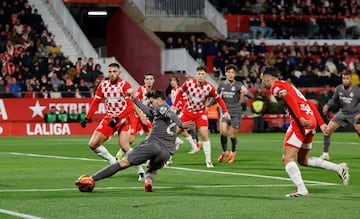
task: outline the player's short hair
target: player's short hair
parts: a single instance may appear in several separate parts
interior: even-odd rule
[[[144,79],[146,76],[150,76],[154,77],[154,74],[150,72],[148,72],[144,74]]]
[[[205,71],[207,74],[208,70],[206,66],[200,66],[196,68],[196,71]]]
[[[117,63],[112,63],[107,66],[109,67],[113,67],[120,68],[120,65]]]
[[[262,70],[262,73],[263,75],[267,74],[277,78],[279,77],[277,76],[281,73],[280,72],[277,68],[273,67],[266,67]]]
[[[166,100],[165,93],[163,91],[159,90],[156,90],[152,92],[149,92],[146,94],[147,98],[152,98],[150,97],[155,98],[159,98],[159,96],[162,100]]]
[[[225,66],[225,72],[231,69],[233,69],[236,73],[238,69],[236,65],[233,64],[229,64]]]

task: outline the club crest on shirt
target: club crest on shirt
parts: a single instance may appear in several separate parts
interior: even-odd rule
[[[352,91],[349,95],[351,97],[355,96],[354,95]]]
[[[163,115],[167,112],[167,108],[165,107],[160,107],[159,112],[161,112],[159,113]]]

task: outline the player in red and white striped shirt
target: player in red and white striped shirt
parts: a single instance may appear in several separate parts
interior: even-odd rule
[[[131,123],[130,124],[131,128],[130,137],[130,143],[134,142],[135,140],[136,134],[143,131],[147,137],[150,133],[152,128],[152,124],[143,112],[136,106],[135,105],[132,115]],[[146,94],[153,91],[153,86],[155,81],[154,76],[152,73],[146,73],[144,76],[144,85],[139,86],[135,92],[135,98],[141,101],[144,105],[148,106],[149,102]]]
[[[307,196],[308,192],[303,181],[300,170],[294,160],[296,157],[299,164],[305,166],[321,168],[336,171],[343,181],[343,185],[348,185],[350,177],[348,167],[346,163],[337,164],[320,159],[316,157],[310,157],[310,152],[314,135],[319,122],[320,128],[324,135],[328,135],[328,128],[314,104],[310,101],[308,101],[298,89],[286,82],[278,79],[279,70],[273,67],[268,67],[261,73],[261,78],[265,87],[269,89],[271,93],[282,105],[290,117],[290,125],[285,135],[283,154],[282,160],[286,171],[297,188],[294,192],[286,195],[286,197],[296,197]]]
[[[179,91],[180,87],[179,80],[177,77],[178,76],[171,76],[170,79],[170,85],[172,86],[171,95],[171,100],[173,104]],[[186,139],[191,146],[192,150],[188,153],[192,154],[198,152],[199,148],[198,148],[196,143],[191,135],[185,130],[184,129],[181,133]],[[177,102],[176,108],[179,109],[176,113],[180,116],[182,112],[181,113],[181,109],[185,107],[188,98],[186,95],[186,93],[183,93],[183,94],[179,100]],[[183,141],[179,138],[177,136],[176,140],[177,150],[183,143]]]
[[[196,78],[186,80],[180,88],[178,93],[174,102],[174,106],[178,106],[178,102],[182,97],[183,93],[186,93],[188,97],[186,104],[182,111],[184,113],[180,116],[181,122],[191,121],[191,120],[195,122],[201,136],[203,140],[203,149],[206,159],[206,165],[209,169],[213,167],[211,160],[211,144],[209,140],[208,133],[208,121],[206,109],[206,103],[209,97],[215,98],[224,112],[224,117],[229,120],[231,118],[226,106],[223,100],[217,92],[215,87],[211,84],[205,80],[207,75],[207,69],[205,66],[201,66],[196,69]]]
[[[88,123],[92,116],[98,108],[99,103],[104,99],[105,100],[106,114],[95,130],[88,144],[89,146],[96,154],[105,159],[111,164],[116,163],[116,158],[112,156],[102,144],[116,132],[118,132],[118,142],[122,150],[126,152],[131,150],[129,142],[129,132],[130,128],[129,123],[130,119],[130,115],[134,108],[134,104],[132,100],[129,96],[131,95],[132,91],[131,85],[126,81],[119,78],[121,72],[120,67],[117,63],[111,63],[108,67],[109,80],[103,81],[98,87],[94,98],[91,103],[85,119],[81,122],[81,126],[85,129],[87,121]],[[139,174],[144,172],[140,165],[137,170]]]

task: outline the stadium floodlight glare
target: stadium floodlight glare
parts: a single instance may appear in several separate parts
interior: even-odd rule
[[[91,16],[107,16],[107,11],[88,11],[88,15]]]

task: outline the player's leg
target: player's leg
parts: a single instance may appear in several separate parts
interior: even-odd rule
[[[97,172],[90,177],[91,181],[92,179],[94,184],[95,181],[103,180],[102,179],[110,177],[119,171],[127,168],[131,165],[128,160],[127,157],[124,157],[123,159],[118,162],[109,165]],[[81,176],[79,179],[75,181],[75,185],[79,187],[82,187],[80,186],[90,183],[87,181],[83,182],[81,178]]]
[[[306,166],[320,168],[335,171],[343,181],[343,183],[346,187],[349,183],[350,179],[349,169],[347,164],[346,163],[342,163],[338,164],[328,161],[322,159],[317,157],[309,157],[309,154],[310,150],[300,150],[298,157],[298,160],[300,164]]]
[[[323,137],[323,153],[320,157],[321,159],[326,160],[330,160],[329,151],[330,141],[330,137],[340,126],[336,121],[332,120],[331,120],[328,125],[329,129],[328,135]]]
[[[297,186],[297,190],[291,193],[286,195],[286,197],[297,197],[306,196],[308,195],[308,191],[306,188],[299,168],[295,161],[294,161],[299,151],[299,149],[295,147],[287,146],[285,146],[282,160],[284,165],[285,165],[285,169],[293,183]]]
[[[96,181],[102,180],[102,179],[110,177],[119,171],[127,168],[132,165],[128,161],[127,157],[124,157],[124,158],[114,164],[112,164],[106,167],[92,175],[91,178],[93,178],[95,182]]]
[[[152,156],[146,170],[145,175],[145,182],[144,184],[145,192],[153,192],[152,182],[157,174],[157,170],[158,170],[164,167],[166,163],[171,157],[170,153],[166,150],[157,145],[154,145],[154,148],[158,148],[153,151],[156,152],[156,156]]]
[[[192,137],[193,139],[193,141],[196,146],[198,150],[199,151],[200,151],[202,144],[203,143],[199,140],[198,135],[198,131],[196,127],[195,128],[189,129],[188,132]]]
[[[192,137],[186,130],[182,129],[181,128],[179,132],[185,137],[186,141],[190,144],[191,148],[191,150],[187,153],[191,154],[195,154],[194,153],[198,152],[198,150],[193,138]]]
[[[359,113],[359,118],[355,118],[354,124],[353,125],[359,137],[360,137],[360,115]]]
[[[220,124],[220,140],[222,148],[222,152],[219,157],[218,160],[218,162],[222,162],[226,159],[229,154],[228,150],[227,149],[227,139],[228,123],[225,121],[221,121]]]
[[[109,162],[109,164],[113,164],[116,163],[116,158],[112,156],[106,148],[102,145],[112,134],[114,130],[111,127],[107,126],[108,121],[105,119],[103,119],[95,130],[89,141],[88,145],[96,154]]]
[[[129,153],[132,149],[130,146],[129,139],[130,135],[129,131],[129,127],[125,128],[123,128],[120,132],[118,136],[118,140],[121,150],[125,151],[125,153]],[[135,167],[137,171],[138,175],[138,179],[139,181],[143,181],[144,179],[144,168],[143,170],[141,163],[140,165],[136,165]]]
[[[193,154],[197,152],[198,152],[198,150],[197,146],[194,142],[194,140],[190,134],[189,136],[189,133],[183,129],[178,129],[177,132],[177,134],[180,133],[182,134],[191,146],[191,151],[190,149],[189,154]],[[179,119],[182,121],[180,122],[184,122],[192,120],[192,117],[187,113],[184,112],[180,114]]]
[[[298,155],[298,161],[300,165],[319,168],[330,170],[337,172],[339,176],[343,181],[344,186],[349,184],[350,177],[349,170],[349,169],[346,163],[342,163],[338,164],[331,162],[315,157],[311,157],[309,156],[312,145],[313,134],[308,134],[310,135],[307,135],[301,148]]]
[[[204,123],[207,123],[205,122],[201,123],[196,123],[198,124],[196,125],[200,127],[198,129],[203,141],[203,149],[206,160],[206,165],[208,168],[212,168],[214,167],[211,160],[211,142],[209,141],[208,132],[208,125]]]
[[[308,195],[308,191],[305,186],[300,170],[295,160],[302,145],[303,141],[305,137],[302,131],[300,131],[296,123],[293,121],[287,131],[284,142],[284,147],[282,161],[285,167],[285,169],[293,183],[297,186],[297,190],[291,193],[286,195],[286,197],[299,197]]]
[[[239,128],[233,128],[235,127],[231,126],[230,125],[229,132],[231,143],[232,148],[227,162],[230,163],[234,162],[236,155],[237,138],[236,136],[238,129]]]

